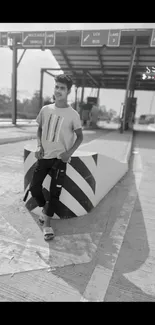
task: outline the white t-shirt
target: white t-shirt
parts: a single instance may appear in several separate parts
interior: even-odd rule
[[[45,106],[43,106],[38,115],[36,119],[37,123],[42,126],[42,136],[41,140],[44,151],[44,159],[58,158],[61,153],[70,149],[73,145],[75,141],[76,137],[75,130],[81,128],[81,121],[78,112],[74,110],[71,106],[64,108],[59,108],[54,105],[56,104],[52,104]]]

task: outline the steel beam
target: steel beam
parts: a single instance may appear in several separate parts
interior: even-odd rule
[[[96,86],[99,87],[99,83],[97,81],[88,70],[86,73]]]
[[[41,72],[40,81],[40,92],[39,107],[39,111],[42,107],[43,103],[43,82],[44,74],[45,70],[43,69],[41,69],[40,74]]]
[[[12,48],[13,52],[13,62],[12,79],[12,124],[16,125],[17,111],[17,51],[16,42],[14,38],[13,39],[13,44]]]
[[[62,55],[63,56],[65,61],[68,66],[68,67],[71,71],[76,78],[76,74],[72,66],[69,61],[69,59],[68,59],[66,54],[65,53],[63,49],[60,49],[60,51]],[[63,68],[62,69],[63,71]]]
[[[53,77],[55,77],[55,75],[45,70],[44,71],[44,72]]]
[[[102,50],[98,49],[97,50],[97,54],[99,61],[101,70],[104,76],[104,70],[103,63],[101,57],[100,51]]]
[[[26,49],[25,49],[22,54],[17,64],[17,68],[18,67],[26,51]]]

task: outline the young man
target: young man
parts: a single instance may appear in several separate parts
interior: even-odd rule
[[[69,162],[72,155],[82,142],[83,138],[80,116],[67,102],[67,97],[71,91],[72,81],[68,75],[62,74],[55,77],[55,89],[54,91],[55,103],[42,107],[36,119],[38,124],[37,139],[37,149],[34,156],[38,159],[36,165],[32,180],[30,187],[31,194],[36,200],[39,206],[43,207],[44,221],[44,240],[50,240],[55,236],[52,228],[50,225],[50,220],[54,213],[54,206],[53,208],[54,201],[51,194],[48,202],[46,202],[42,192],[42,184],[49,171],[55,166],[55,172],[59,165],[59,170],[66,172],[66,164]]]

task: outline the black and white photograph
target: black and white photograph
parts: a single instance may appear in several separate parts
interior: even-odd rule
[[[113,23],[27,22],[0,22],[0,218],[0,302],[155,302],[155,165],[155,23]]]

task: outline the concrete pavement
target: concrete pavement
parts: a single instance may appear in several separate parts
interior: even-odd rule
[[[13,125],[11,121],[6,119],[0,119],[0,144],[4,144],[21,141],[27,140],[36,139],[37,125],[36,121],[34,120],[23,120],[21,119],[17,120],[17,124],[15,125]],[[101,130],[105,128],[106,129],[102,122],[100,123],[99,124],[99,129]],[[94,129],[87,127],[83,127],[83,130],[87,130],[87,131],[91,130],[92,131]],[[112,130],[117,128],[117,127],[116,123],[115,125],[112,125]]]
[[[23,176],[19,172],[20,183],[15,177],[10,180],[8,193],[2,194],[0,210],[1,237],[0,254],[6,261],[1,270],[0,281],[0,301],[155,301],[155,241],[154,237],[155,221],[154,215],[155,203],[154,189],[155,161],[155,148],[154,133],[136,133],[133,145],[133,152],[130,162],[130,168],[128,172],[98,205],[92,212],[83,217],[66,220],[53,220],[52,225],[58,236],[53,250],[53,243],[44,243],[42,236],[42,230],[35,215],[27,212],[22,201]],[[36,269],[19,272],[13,272],[17,269],[19,261],[27,263],[30,267],[32,263],[36,262]],[[10,167],[5,167],[6,183],[9,168],[13,168],[13,162],[10,161]],[[9,150],[16,144],[9,144]],[[3,273],[7,266],[8,274]],[[61,257],[58,264],[57,256]],[[57,266],[55,266],[55,259],[57,259]]]

